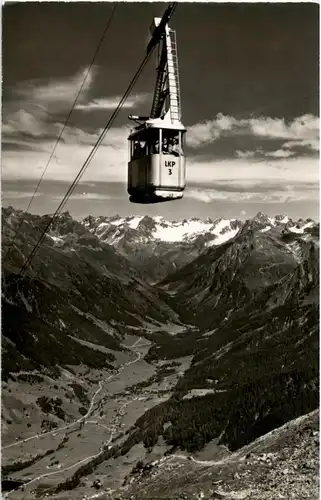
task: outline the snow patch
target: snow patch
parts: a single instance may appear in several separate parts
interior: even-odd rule
[[[192,389],[189,393],[184,396],[183,399],[190,399],[194,397],[198,397],[207,395],[208,394],[214,394],[216,391],[213,389]]]
[[[126,224],[132,229],[137,229],[138,226],[140,222],[143,218],[143,216],[132,216],[134,217],[123,218],[117,219],[119,220],[110,221],[110,225],[111,224],[115,226],[120,226]]]
[[[271,226],[266,226],[266,227],[260,230],[261,233],[266,232],[272,229]]]
[[[279,224],[284,224],[288,223],[290,219],[289,218],[286,214],[285,216],[281,217],[283,216],[269,217],[268,218],[268,219],[272,226],[275,226]],[[281,219],[279,218],[282,217]]]
[[[90,313],[86,313],[82,311],[75,306],[71,305],[71,308],[81,316],[87,317],[85,318],[93,323],[99,328],[106,333],[112,336],[117,339],[118,339],[118,332],[104,321],[97,318]]]
[[[303,234],[305,229],[312,227],[315,224],[313,223],[315,222],[311,221],[298,228],[297,226],[290,227],[289,230],[290,231],[294,233]]]
[[[216,238],[207,244],[207,246],[216,246],[225,243],[236,236],[239,231],[239,229],[234,229],[236,230],[231,230],[223,234],[219,234]]]
[[[65,323],[64,322],[61,318],[59,318],[59,322],[62,328],[65,329],[66,327]]]
[[[217,330],[217,328],[214,329],[203,334],[202,333],[202,337],[209,337],[213,335]]]
[[[19,295],[25,307],[28,312],[32,312],[33,311],[32,306],[31,306],[26,298],[23,293],[19,291]]]
[[[180,223],[174,223],[164,222],[155,229],[157,230],[153,233],[153,237],[156,239],[169,242],[173,242],[185,240],[192,235],[197,235],[202,233],[208,230],[208,225],[200,221],[194,221],[193,220]]]
[[[60,237],[53,236],[48,234],[49,237],[56,243],[63,243],[63,239]]]

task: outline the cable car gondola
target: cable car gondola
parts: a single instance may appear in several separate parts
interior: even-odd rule
[[[163,18],[155,18],[151,27],[152,38],[146,51],[150,51],[153,46],[158,45],[158,62],[156,83],[150,117],[142,117],[130,115],[129,118],[139,124],[131,131],[129,138],[128,189],[131,202],[140,203],[154,203],[173,200],[182,198],[185,187],[185,166],[184,145],[186,129],[181,122],[181,112],[178,64],[175,31],[169,28],[167,21],[170,15],[165,13]]]

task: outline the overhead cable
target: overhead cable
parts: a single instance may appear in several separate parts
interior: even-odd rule
[[[83,89],[89,75],[91,71],[101,46],[105,38],[115,14],[118,4],[116,3],[113,8],[99,42],[97,46],[94,54],[90,64],[86,72],[83,80],[75,99],[67,116],[51,153],[31,198],[25,212],[28,212],[31,206],[37,192],[49,166],[59,143],[64,132],[69,122],[70,118]],[[22,218],[20,223],[16,231],[13,239],[4,257],[4,261],[14,244],[19,233],[24,219]]]

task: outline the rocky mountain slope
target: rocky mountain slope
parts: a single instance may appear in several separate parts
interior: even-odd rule
[[[156,291],[144,282],[124,257],[117,254],[113,247],[101,241],[67,213],[63,214],[51,229],[39,250],[26,276],[17,280],[16,275],[48,221],[48,216],[40,217],[9,208],[2,211],[3,287],[2,292],[3,300],[2,349],[7,355],[3,357],[3,376],[7,377],[9,372],[21,369],[32,369],[41,365],[53,368],[58,365],[86,362],[90,366],[105,362],[105,357],[76,341],[73,337],[98,344],[114,350],[122,349],[120,342],[124,333],[147,325],[178,321],[178,317],[159,297]]]
[[[310,278],[317,278],[318,261],[319,225],[310,220],[300,222],[295,225],[285,217],[271,225],[271,219],[263,214],[258,214],[254,219],[247,221],[235,237],[222,245],[208,249],[200,257],[169,276],[158,285],[173,296],[183,311],[190,311],[190,317],[200,318],[201,324],[208,327],[214,326],[218,319],[223,320],[229,317],[230,313],[243,306],[274,283],[278,283],[306,261],[316,266]],[[316,253],[311,258],[310,251]]]
[[[107,217],[96,217],[89,216],[83,220],[82,224],[103,241],[107,242],[115,248],[119,254],[125,256],[142,275],[146,279],[151,282],[158,281],[185,264],[192,261],[196,257],[205,249],[213,245],[219,245],[234,237],[242,226],[242,221],[219,219],[202,221],[198,219],[192,219],[175,222],[166,221],[161,217],[151,217],[147,216],[141,217],[130,216],[125,219],[119,216]]]
[[[213,499],[232,500],[253,499],[257,500],[292,499],[301,500],[306,499],[317,500],[318,496],[319,452],[319,411],[317,410],[306,415],[293,420],[256,440],[235,452],[213,460],[197,459],[182,455],[174,455],[159,462],[154,462],[150,465],[144,464],[129,477],[123,491],[113,498],[122,499],[167,498],[205,500]],[[112,496],[100,496],[104,500]]]

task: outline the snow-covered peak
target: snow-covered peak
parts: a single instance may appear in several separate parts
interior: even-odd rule
[[[286,215],[276,215],[275,217],[270,220],[274,222],[274,224],[278,223],[279,224],[287,224],[290,220],[288,216]]]
[[[112,221],[110,221],[112,225],[117,226],[121,226],[126,225],[130,228],[133,229],[137,229],[138,226],[140,222],[143,218],[143,216],[129,216],[131,217],[124,218],[120,218],[116,220]]]
[[[273,217],[271,217],[264,213],[260,212],[259,211],[253,219],[252,218],[252,223],[255,222],[264,225],[264,227],[273,227],[284,224],[288,224],[292,220],[286,215],[280,214]],[[263,231],[261,230],[261,232],[265,232]],[[267,229],[264,230],[267,231]]]
[[[271,223],[271,219],[267,214],[260,212],[258,212],[252,220],[252,224],[254,222],[262,223],[260,224],[266,224]]]
[[[178,221],[169,221],[160,216],[139,216],[133,215],[125,217],[118,215],[107,217],[87,217],[82,224],[101,240],[115,247],[131,244],[166,243],[196,243],[204,247],[223,244],[236,236],[243,226],[265,233],[278,228],[298,233],[304,233],[305,229],[316,224],[309,219],[294,222],[286,215],[278,215],[272,217],[260,212],[245,224],[237,219],[228,219],[222,218],[201,220],[196,218],[191,218]]]
[[[114,217],[86,218],[83,222],[86,227],[101,239],[112,245],[118,245],[123,239],[145,243],[150,241],[169,242],[192,242],[201,237],[206,238],[207,245],[220,244],[227,241],[237,234],[242,224],[234,219],[217,219],[213,221],[209,218],[205,221],[196,218],[186,219],[182,221],[168,221],[160,216],[153,217],[145,216],[131,216],[127,217]]]

